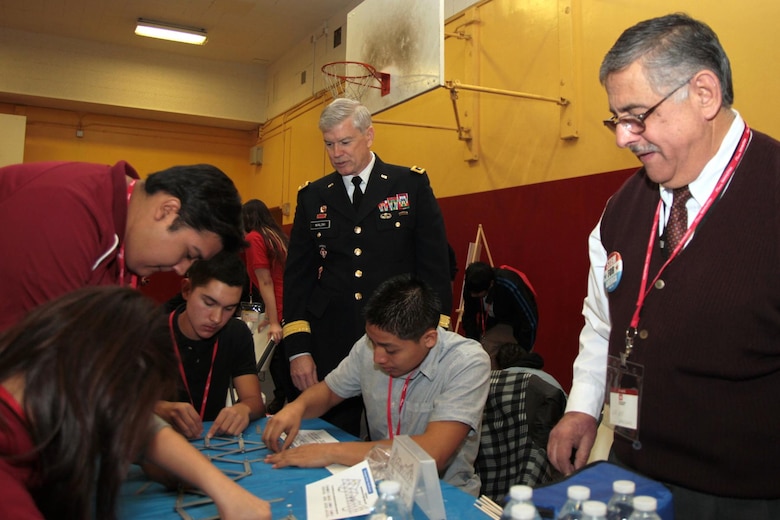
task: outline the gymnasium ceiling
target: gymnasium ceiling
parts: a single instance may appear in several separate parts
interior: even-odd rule
[[[330,16],[355,4],[355,0],[0,0],[0,26],[12,29],[124,46],[228,62],[265,65],[273,62],[294,46],[312,35],[321,33],[325,22]],[[139,37],[133,33],[138,17],[206,29],[209,41],[201,47]]]

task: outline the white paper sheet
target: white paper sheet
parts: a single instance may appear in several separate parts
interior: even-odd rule
[[[324,520],[333,520],[368,514],[378,496],[373,477],[368,462],[364,461],[336,474],[316,482],[306,485],[307,518],[314,518]]]

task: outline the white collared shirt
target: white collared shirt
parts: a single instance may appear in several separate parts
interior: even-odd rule
[[[371,159],[368,164],[358,175],[362,180],[361,188],[364,194],[365,193],[370,175],[376,161],[376,157],[372,151],[371,154]],[[346,175],[342,177],[349,199],[353,201],[353,194],[356,186],[351,182],[355,175]]]

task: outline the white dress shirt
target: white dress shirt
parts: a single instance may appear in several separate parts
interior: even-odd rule
[[[357,175],[362,179],[361,188],[364,194],[366,191],[367,185],[370,175],[375,163],[376,157],[372,151],[371,154],[371,159],[367,166]],[[355,186],[352,182],[354,175],[346,175],[342,177],[349,198],[352,202]]]

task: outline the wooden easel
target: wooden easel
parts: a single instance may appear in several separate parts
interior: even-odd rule
[[[466,268],[472,263],[480,260],[483,247],[487,256],[489,265],[492,267],[494,266],[492,257],[482,225],[479,223],[474,243],[470,241],[464,268],[464,274]],[[457,319],[454,331],[458,333],[461,324],[464,307],[463,286],[461,286],[460,297],[460,302],[457,311]],[[465,273],[464,275],[464,285],[465,283]]]

